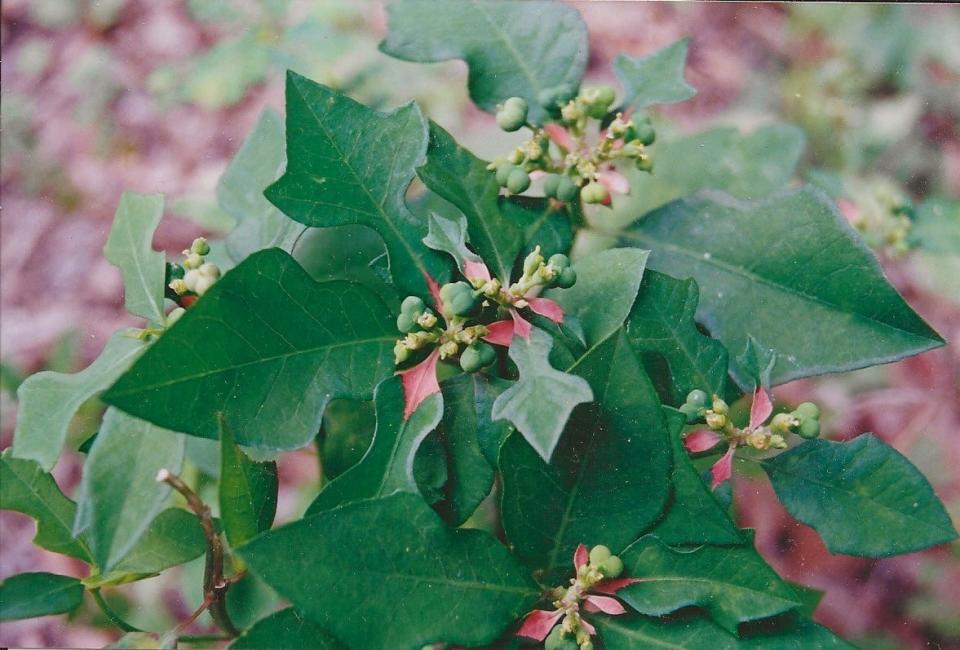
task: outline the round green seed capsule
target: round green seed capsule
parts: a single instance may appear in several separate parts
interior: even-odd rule
[[[422,299],[416,296],[407,296],[401,304],[401,313],[408,314],[414,320],[425,310],[426,306]]]
[[[569,288],[575,284],[577,279],[576,271],[571,267],[567,267],[562,270],[554,281],[555,286],[562,288]]]
[[[656,137],[655,131],[652,125],[648,122],[641,122],[634,127],[635,139],[640,141],[643,145],[648,146],[654,142]]]
[[[417,327],[416,319],[409,313],[401,312],[398,316],[396,321],[397,329],[401,332],[406,334],[414,331]]]
[[[576,199],[580,190],[579,186],[566,176],[562,176],[560,180],[556,192],[556,198],[561,201],[566,202],[570,202]]]
[[[806,439],[816,439],[820,434],[820,424],[818,419],[814,418],[807,418],[802,421],[797,432],[800,436]]]
[[[608,107],[615,101],[616,97],[615,90],[609,85],[598,86],[596,90],[597,96],[596,103],[603,104]]]
[[[622,574],[624,567],[622,560],[616,556],[612,556],[603,561],[600,567],[600,570],[603,575],[609,578],[615,578]]]
[[[687,394],[686,401],[687,403],[697,407],[704,407],[708,404],[709,397],[705,391],[698,389],[694,389]]]
[[[495,119],[499,127],[505,131],[510,132],[516,131],[525,125],[527,116],[526,104],[524,101],[522,108],[517,105],[506,105],[496,113]],[[514,100],[520,98],[510,98]]]
[[[508,177],[513,170],[518,168],[514,165],[509,163],[501,163],[496,169],[495,176],[498,184],[502,187],[506,186]]]
[[[569,259],[566,255],[558,253],[551,256],[548,261],[548,264],[559,270],[561,270],[569,266]]]
[[[592,181],[582,187],[580,191],[581,198],[584,203],[593,204],[602,203],[607,194],[606,188],[598,182]]]
[[[811,402],[803,402],[797,406],[794,412],[801,420],[812,419],[818,419],[820,416],[820,411],[817,405]]]
[[[464,372],[471,373],[475,372],[491,364],[496,359],[496,353],[492,346],[483,342],[479,342],[467,347],[460,356],[460,364]]]
[[[591,564],[599,565],[611,557],[612,554],[609,548],[603,545],[596,545],[589,552],[589,560]]]
[[[530,178],[525,170],[518,168],[514,168],[509,174],[506,185],[507,189],[514,194],[520,194],[530,187]]]
[[[463,281],[444,285],[440,290],[440,296],[444,305],[444,309],[450,314],[458,316],[465,316],[471,313],[477,305],[477,298],[471,285]]]
[[[522,111],[525,115],[528,110],[528,105],[525,99],[517,96],[513,96],[504,101],[504,108],[511,110]]]
[[[562,178],[559,174],[548,174],[544,180],[544,186],[543,184],[544,193],[547,197],[556,198],[558,188]]]

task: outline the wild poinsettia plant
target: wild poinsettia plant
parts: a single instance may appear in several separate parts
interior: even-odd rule
[[[238,224],[222,241],[199,239],[178,259],[168,260],[149,243],[164,209],[159,195],[125,194],[104,252],[123,274],[127,309],[146,325],[117,333],[91,367],[75,375],[41,372],[22,384],[14,445],[2,454],[2,506],[37,519],[37,545],[88,564],[86,578],[30,572],[7,579],[0,593],[5,620],[73,611],[88,590],[132,644],[189,640],[196,619],[207,612],[233,647],[387,648],[460,647],[634,648],[840,647],[846,644],[810,619],[817,597],[779,577],[754,550],[751,532],[737,528],[723,486],[743,464],[762,467],[789,513],[819,532],[830,551],[873,558],[914,551],[956,539],[954,526],[926,480],[904,457],[868,433],[843,443],[822,439],[818,405],[777,405],[769,390],[790,380],[894,361],[944,344],[886,280],[868,249],[826,197],[810,187],[788,187],[804,141],[796,128],[774,124],[747,136],[724,132],[724,160],[698,160],[698,147],[658,139],[646,109],[694,95],[683,76],[687,41],[613,64],[620,88],[582,84],[588,48],[583,22],[568,5],[540,2],[391,2],[383,53],[411,61],[466,60],[471,99],[517,140],[493,161],[480,160],[411,103],[384,114],[294,73],[286,79],[286,123],[266,112],[220,182],[219,201]],[[204,555],[203,600],[174,630],[139,630],[113,611],[104,594]],[[325,477],[303,518],[275,527],[279,454],[316,444]],[[97,395],[109,406],[86,455],[79,492],[69,500],[49,475],[65,444],[70,420],[82,403]],[[331,451],[340,436],[364,437],[373,431],[366,453],[351,465]],[[724,173],[700,173],[716,163]]]

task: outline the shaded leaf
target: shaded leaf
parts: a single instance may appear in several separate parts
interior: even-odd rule
[[[162,511],[150,524],[131,551],[117,563],[112,572],[115,576],[125,574],[149,575],[158,573],[168,568],[183,564],[200,556],[206,551],[207,545],[203,531],[198,519],[194,514],[178,508],[169,508]],[[103,582],[109,582],[112,577],[108,575]]]
[[[500,467],[502,475],[502,525],[518,556],[535,567],[566,572],[575,549],[580,543],[590,546],[601,543],[617,551],[634,540],[659,517],[668,498],[671,453],[657,395],[621,333],[592,348],[572,370],[588,381],[597,403],[576,409],[549,465],[517,433],[510,436],[500,452]]]
[[[792,589],[767,565],[751,546],[729,547],[705,546],[691,550],[673,550],[654,536],[645,536],[619,554],[625,565],[625,574],[639,578],[637,582],[618,591],[617,596],[639,613],[655,616],[662,616],[688,606],[698,606],[706,610],[718,624],[732,634],[736,634],[738,624],[775,615],[798,607],[800,603]]]
[[[166,503],[171,493],[170,487],[155,480],[159,470],[166,469],[175,474],[180,471],[185,453],[185,437],[112,409],[108,409],[96,440],[84,465],[78,511],[73,527],[75,533],[84,532],[96,563],[104,572],[109,571],[134,547]]]
[[[957,539],[957,533],[948,515],[927,479],[902,455],[870,434],[864,434],[844,443],[821,440],[810,441],[762,462],[777,494],[789,514],[816,529],[831,552],[870,557],[880,557],[911,552]]]
[[[541,123],[546,114],[536,99],[542,91],[565,83],[576,89],[585,69],[588,53],[586,26],[574,8],[562,4],[538,0],[499,2],[468,0],[458,3],[455,10],[443,11],[432,0],[394,0],[388,4],[388,33],[380,47],[383,52],[404,60],[425,63],[459,58],[465,60],[469,69],[469,89],[471,98],[482,110],[493,111],[497,104],[512,96],[524,97],[530,107],[529,120]]]
[[[77,506],[62,493],[51,475],[43,470],[35,461],[14,458],[9,448],[0,455],[0,509],[19,512],[32,518],[37,522],[37,532],[33,542],[38,546],[53,552],[68,555],[86,561],[92,561],[90,551],[84,541],[73,537],[72,528]]]
[[[350,647],[376,648],[414,648],[439,641],[466,646],[477,646],[493,642],[504,629],[529,609],[540,593],[525,571],[493,537],[479,530],[449,529],[418,494],[400,493],[387,497],[355,502],[305,518],[259,536],[239,550],[249,567],[312,621],[332,633]],[[370,535],[375,529],[386,532],[372,544]],[[309,553],[290,553],[290,549],[309,549]]]
[[[388,495],[396,491],[419,493],[413,472],[416,453],[424,439],[439,424],[443,410],[443,396],[438,392],[426,398],[408,420],[404,418],[404,395],[400,377],[394,375],[377,386],[374,397],[377,424],[371,445],[361,461],[326,485],[308,509],[307,514],[313,514],[356,500]]]
[[[277,462],[254,462],[236,444],[228,427],[223,426],[220,431],[221,450],[220,454],[219,493],[219,513],[224,532],[231,546],[236,547],[265,530],[271,527],[276,512],[278,491]]]
[[[684,71],[690,39],[684,38],[643,57],[618,56],[613,63],[614,70],[626,93],[623,105],[639,110],[654,104],[679,103],[696,95],[696,90],[685,81]]]
[[[726,396],[730,389],[727,371],[728,361],[727,351],[720,342],[702,334],[697,328],[694,319],[699,299],[699,289],[694,279],[678,280],[666,275],[648,270],[645,274],[637,299],[626,322],[625,333],[633,348],[641,355],[651,376],[658,385],[661,374],[667,379],[664,386],[665,400],[674,405],[683,404],[690,390],[701,389],[708,393]],[[666,373],[655,372],[661,358],[667,364]]]
[[[376,230],[385,242],[392,277],[399,289],[425,297],[429,295],[427,277],[445,280],[448,266],[442,256],[423,245],[422,240],[427,233],[426,224],[414,217],[404,202],[404,193],[414,176],[415,168],[423,162],[427,144],[427,124],[416,104],[411,103],[389,114],[379,113],[343,95],[289,71],[286,86],[287,129],[287,166],[283,176],[267,188],[264,196],[292,219],[313,227],[361,224]]]
[[[66,438],[71,420],[84,402],[103,391],[121,375],[145,349],[143,342],[135,338],[136,330],[126,329],[114,333],[96,360],[84,370],[74,374],[45,371],[29,376],[19,387],[17,392],[19,403],[12,453],[17,457],[37,461],[44,470],[51,470],[56,463]]]
[[[344,647],[322,628],[306,620],[299,612],[292,608],[285,608],[258,621],[228,646],[231,650],[289,650],[295,648],[310,648],[314,650],[338,650]]]
[[[0,583],[0,619],[5,621],[38,617],[69,612],[79,607],[82,601],[84,589],[79,580],[73,577],[41,572],[16,574]]]
[[[593,397],[589,384],[582,378],[556,370],[549,364],[549,356],[553,343],[550,335],[535,327],[528,338],[515,336],[509,350],[509,355],[519,370],[520,379],[497,397],[492,408],[493,420],[507,419],[518,429],[542,458],[549,460],[571,413],[576,405],[591,401]]]
[[[317,434],[326,402],[335,397],[369,399],[375,384],[393,371],[392,348],[396,335],[393,318],[380,299],[360,285],[339,281],[315,283],[289,255],[274,248],[253,254],[224,276],[110,389],[103,399],[132,414],[168,428],[216,440],[222,415],[240,445],[268,449],[294,449],[308,443]],[[198,345],[199,340],[217,344]]]
[[[625,241],[653,249],[648,265],[677,277],[694,276],[702,290],[698,317],[729,350],[745,350],[749,332],[764,346],[779,353],[770,377],[773,385],[803,377],[855,369],[899,359],[943,345],[942,339],[918,316],[886,280],[875,258],[822,194],[808,187],[756,202],[742,202],[724,194],[709,192],[694,198],[676,201],[647,216],[623,236]],[[739,385],[752,388],[752,378],[735,361],[730,368]]]
[[[106,259],[120,270],[123,277],[125,307],[130,313],[144,318],[153,323],[164,323],[164,303],[166,260],[164,253],[152,249],[153,234],[163,215],[163,195],[123,192],[103,252]]]

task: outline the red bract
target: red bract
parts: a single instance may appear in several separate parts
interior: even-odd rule
[[[439,349],[435,349],[425,360],[410,369],[396,373],[401,375],[404,392],[404,410],[403,419],[408,419],[422,402],[432,394],[440,392],[440,388],[436,376],[436,370],[440,354]]]

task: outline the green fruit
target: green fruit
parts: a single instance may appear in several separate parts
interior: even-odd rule
[[[461,367],[465,372],[470,373],[475,372],[493,363],[496,357],[496,353],[492,346],[483,342],[479,342],[467,347],[461,355],[460,360]]]
[[[803,419],[800,425],[797,432],[800,436],[806,439],[816,439],[820,434],[820,424],[818,419],[814,418]]]
[[[526,171],[520,168],[514,168],[509,174],[506,185],[507,189],[514,194],[518,194],[523,192],[530,187],[530,178]]]
[[[510,97],[505,103],[495,116],[498,126],[502,129],[509,132],[515,131],[522,127],[526,124],[528,109],[526,101],[518,97]]]
[[[709,397],[705,391],[697,389],[693,389],[686,397],[686,402],[691,405],[699,408],[707,405]]]
[[[558,188],[562,178],[559,174],[550,174],[545,177],[543,187],[544,193],[547,197],[556,198]]]
[[[403,301],[401,305],[401,313],[411,316],[412,321],[417,319],[424,311],[426,308],[425,304],[422,299],[416,296],[408,296]]]
[[[548,261],[548,264],[552,266],[558,270],[562,270],[570,265],[569,259],[566,255],[557,253],[551,256]]]
[[[495,176],[498,184],[502,187],[506,186],[508,177],[514,169],[518,169],[515,165],[508,163],[501,163],[496,169]]]
[[[615,90],[610,86],[605,85],[597,87],[596,91],[597,95],[596,103],[603,104],[609,107],[616,99],[616,95]]]
[[[608,558],[601,564],[600,569],[601,573],[606,577],[611,578],[616,578],[623,572],[624,568],[622,560],[616,556],[612,556]]]
[[[638,170],[642,171],[651,172],[654,167],[652,159],[648,156],[645,155],[637,158],[635,163]]]
[[[407,313],[401,312],[398,316],[396,321],[397,329],[404,334],[412,332],[417,328],[416,319]]]
[[[556,192],[556,198],[561,201],[566,202],[570,202],[576,199],[579,193],[580,187],[569,178],[563,175],[560,179]]]
[[[506,109],[518,111],[522,112],[526,114],[528,110],[528,104],[522,97],[514,96],[505,100],[503,105]]]
[[[576,89],[569,85],[565,84],[560,85],[545,89],[538,94],[537,101],[540,105],[552,112],[559,108],[559,106],[568,102],[576,95]]]
[[[555,286],[566,289],[571,287],[576,283],[577,277],[576,271],[571,266],[563,269],[554,281]]]
[[[444,309],[450,314],[458,316],[465,316],[471,313],[477,305],[477,297],[472,286],[463,281],[444,285],[440,290],[440,296],[444,305]]]
[[[581,198],[585,203],[592,204],[598,204],[604,202],[608,196],[608,193],[606,187],[595,181],[591,181],[584,186],[580,191]]]
[[[655,140],[656,135],[653,126],[647,122],[642,122],[634,127],[634,139],[639,140],[643,145],[648,146],[652,144]]]
[[[805,402],[798,405],[794,412],[797,416],[797,417],[803,421],[809,419],[818,419],[820,416],[820,411],[816,404],[809,402]]]
[[[599,565],[606,561],[612,554],[609,548],[603,545],[596,545],[589,552],[589,560],[591,564]]]

